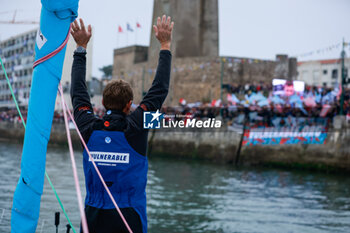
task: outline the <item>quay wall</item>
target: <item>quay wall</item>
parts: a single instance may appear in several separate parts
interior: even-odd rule
[[[207,131],[199,130],[188,131],[184,130],[153,130],[149,132],[149,145],[148,150],[149,156],[165,156],[189,159],[207,160],[217,163],[229,164],[248,165],[276,165],[296,167],[297,166],[309,168],[321,168],[350,171],[350,127],[347,126],[344,119],[338,117],[334,122],[328,133],[324,144],[305,144],[283,145],[266,145],[242,146],[239,157],[237,152],[240,142],[241,134],[227,129]],[[0,140],[15,142],[22,144],[23,142],[24,130],[22,125],[4,122],[0,122]],[[63,124],[53,124],[49,145],[67,146],[67,140]],[[78,150],[82,150],[77,134],[71,129],[74,148]]]

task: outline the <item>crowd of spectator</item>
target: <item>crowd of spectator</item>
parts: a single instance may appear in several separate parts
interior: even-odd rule
[[[292,84],[287,82],[282,90],[278,90],[271,84],[265,84],[229,85],[227,88],[228,92],[224,101],[220,100],[214,100],[209,103],[203,103],[199,102],[193,103],[186,103],[185,99],[180,99],[178,107],[164,107],[163,112],[172,115],[185,117],[204,118],[222,117],[222,119],[230,123],[242,124],[246,118],[252,125],[273,126],[297,126],[305,124],[311,125],[320,124],[324,124],[332,120],[334,116],[339,115],[341,111],[340,104],[341,100],[341,87],[330,88],[326,87],[306,86],[302,92],[297,92],[293,90]],[[347,120],[350,120],[350,89],[344,89],[344,103],[343,114],[347,116]]]
[[[285,93],[276,91],[271,84],[260,84],[258,85],[232,86],[231,89],[231,94],[228,94],[227,101],[229,107],[243,108],[247,108],[251,111],[259,112],[264,115],[274,115],[287,116],[291,115],[295,116],[312,117],[331,117],[340,114],[340,109],[341,87],[330,88],[325,86],[318,87],[314,86],[306,86],[303,92],[297,92],[287,86],[283,88]],[[345,89],[344,96],[344,114],[346,115],[350,109],[350,89]]]
[[[18,124],[16,123],[21,123],[21,119],[18,113],[17,109],[12,109],[8,110],[4,110],[0,111],[0,121],[12,122],[13,123]],[[27,111],[23,110],[22,112],[24,119],[25,121],[26,119]]]
[[[214,118],[219,118],[230,124],[242,124],[246,119],[253,124],[267,126],[293,126],[305,123],[312,124],[325,121],[324,119],[330,120],[335,116],[340,114],[340,104],[341,88],[334,88],[310,86],[306,86],[303,92],[295,92],[292,90],[288,93],[277,94],[272,85],[260,83],[261,84],[233,85],[228,85],[224,100],[215,100],[205,103],[200,102],[188,103],[182,98],[177,106],[164,106],[160,111],[176,120],[187,118],[195,118],[199,119]],[[0,121],[6,121],[16,123],[22,123],[16,109],[10,109],[12,110],[0,111]],[[344,113],[350,121],[350,89],[346,89],[344,93]],[[55,111],[53,119],[54,123],[63,123],[63,115],[61,111]],[[95,115],[103,116],[104,112],[103,108],[94,108]],[[26,110],[22,110],[23,117],[26,121]]]
[[[12,109],[4,110],[0,110],[0,122],[10,122],[16,124],[22,124],[22,122],[21,117],[20,117],[16,108]],[[63,116],[63,112],[61,111],[56,111],[54,112],[53,123],[63,123],[64,121]],[[27,118],[27,109],[22,108],[21,111],[22,116],[24,121],[26,122]]]

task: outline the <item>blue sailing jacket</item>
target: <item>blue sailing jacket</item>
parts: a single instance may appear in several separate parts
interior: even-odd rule
[[[142,225],[143,232],[147,232],[146,199],[146,192],[145,192],[147,180],[148,162],[147,157],[139,154],[131,147],[125,137],[124,132],[116,131],[110,131],[94,130],[87,145],[91,154],[114,198],[120,208],[133,207],[140,217]],[[85,149],[83,155],[83,160],[86,188],[87,192],[85,202],[86,205],[101,209],[113,209],[115,208],[111,200],[101,182]]]

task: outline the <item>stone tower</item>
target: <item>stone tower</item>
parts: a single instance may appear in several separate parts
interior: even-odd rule
[[[218,45],[219,41],[218,34],[218,0],[154,0],[154,5],[152,21],[152,25],[155,24],[158,16],[162,16],[163,14],[170,15],[175,23],[173,35],[172,51],[173,55],[178,58],[191,57],[218,57]],[[149,51],[148,50],[149,61],[157,61],[159,48],[159,45],[152,31],[151,35]]]

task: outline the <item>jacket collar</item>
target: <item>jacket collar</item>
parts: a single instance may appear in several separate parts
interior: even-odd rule
[[[119,115],[120,115],[124,117],[127,115],[122,111],[120,110],[107,110],[105,113],[104,117],[110,116],[114,115],[112,116]]]

